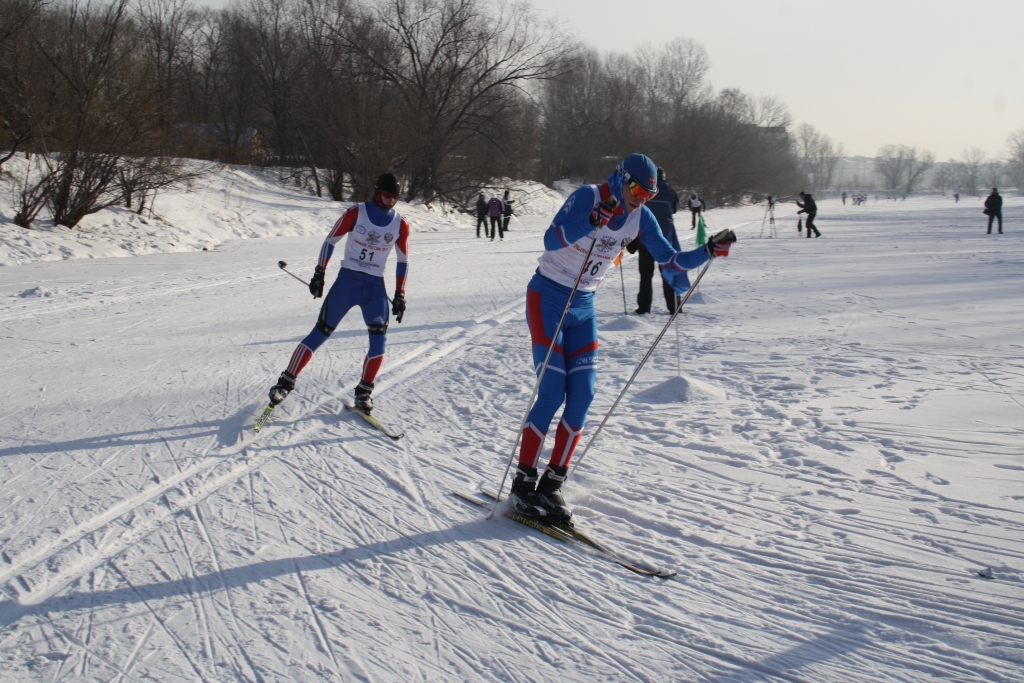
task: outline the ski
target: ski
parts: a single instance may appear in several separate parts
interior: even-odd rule
[[[273,404],[269,404],[257,421],[253,429],[253,432],[258,434],[268,421],[275,407]]]
[[[354,403],[349,399],[346,398],[341,400],[346,409],[359,415],[371,426],[390,438],[396,440],[400,439],[404,436],[404,432],[397,433],[392,430],[379,421],[375,416],[364,412],[355,407]]]
[[[615,551],[601,544],[588,535],[571,526],[556,523],[550,524],[511,512],[505,512],[504,516],[567,543],[575,543],[589,548],[597,554],[639,575],[663,578],[670,578],[676,575],[676,572],[651,567],[625,559]],[[493,492],[486,490],[480,492],[490,500],[486,501],[461,491],[453,490],[454,495],[464,500],[489,510],[493,509],[495,502],[500,500]]]
[[[600,543],[571,524],[556,522],[550,526],[571,537],[576,541],[593,549],[605,557],[630,570],[642,575],[655,576],[661,578],[670,578],[676,575],[675,571],[666,570],[648,566],[643,563],[630,561],[614,550]],[[502,499],[494,492],[483,488],[482,493],[492,499],[498,501]]]
[[[507,517],[555,538],[564,542],[572,542],[572,537],[554,526],[548,525],[515,513],[506,512],[503,516]],[[493,510],[493,502],[482,500],[472,495],[456,490],[452,490],[452,494],[469,502],[488,510]]]

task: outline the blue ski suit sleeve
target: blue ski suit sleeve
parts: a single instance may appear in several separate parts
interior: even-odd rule
[[[594,196],[593,189],[589,186],[583,186],[574,191],[567,199],[554,218],[544,236],[545,250],[553,251],[567,247],[584,237],[593,233],[595,228],[590,225],[589,219],[594,207]]]
[[[639,210],[644,212],[641,217],[639,236],[644,245],[661,267],[662,276],[679,295],[683,293],[691,287],[686,272],[702,265],[710,259],[707,249],[704,245],[688,252],[676,251],[664,236],[653,214],[647,207],[643,206]]]

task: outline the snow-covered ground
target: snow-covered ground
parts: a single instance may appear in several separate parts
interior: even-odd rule
[[[580,525],[632,556],[679,571],[673,580],[643,578],[507,520],[492,521],[448,492],[497,485],[532,387],[523,299],[549,213],[524,214],[503,243],[474,238],[471,220],[404,205],[414,224],[406,319],[389,329],[389,357],[375,393],[381,416],[405,429],[406,439],[392,443],[339,406],[356,381],[367,338],[359,316],[351,313],[310,364],[293,393],[258,439],[243,435],[265,403],[267,389],[315,320],[319,303],[276,266],[280,258],[306,278],[340,206],[298,194],[241,169],[228,169],[190,195],[161,197],[151,227],[155,253],[127,258],[41,259],[144,253],[89,231],[100,224],[121,236],[136,217],[100,213],[75,236],[0,226],[0,270],[0,335],[6,389],[0,398],[0,681],[925,681],[1021,681],[1024,668],[1024,199],[1007,197],[1005,236],[985,235],[979,200],[929,198],[844,208],[834,199],[820,202],[821,239],[798,238],[792,204],[779,208],[779,238],[759,239],[763,208],[712,211],[713,228],[735,226],[741,238],[730,257],[713,262],[676,335],[670,331],[565,490]],[[668,316],[625,316],[618,272],[612,272],[597,297],[602,363],[591,425],[597,424]],[[624,268],[629,310],[635,307],[636,260]]]

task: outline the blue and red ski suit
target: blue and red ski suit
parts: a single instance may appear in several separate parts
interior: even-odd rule
[[[540,265],[527,288],[527,322],[530,330],[535,371],[539,374],[556,329],[595,233],[589,218],[600,200],[614,196],[620,204],[608,225],[602,227],[561,330],[522,435],[519,464],[535,468],[552,420],[559,407],[565,404],[557,429],[549,465],[567,467],[580,439],[594,395],[598,360],[598,341],[594,294],[607,269],[629,241],[638,237],[662,268],[663,276],[680,295],[690,287],[686,272],[703,264],[710,258],[705,246],[685,253],[676,251],[664,236],[653,213],[645,205],[628,214],[623,211],[623,177],[617,170],[601,186],[584,186],[571,193],[544,235],[545,252],[539,259]]]
[[[369,349],[363,364],[361,378],[364,382],[372,384],[384,361],[390,306],[383,279],[383,269],[392,248],[397,252],[396,293],[404,293],[408,266],[409,223],[392,209],[383,209],[372,200],[351,207],[337,221],[323,243],[318,262],[320,268],[326,269],[337,243],[347,235],[344,258],[338,276],[325,297],[316,324],[310,333],[295,348],[286,371],[296,378],[319,347],[325,342],[352,307],[359,306],[368,329]]]

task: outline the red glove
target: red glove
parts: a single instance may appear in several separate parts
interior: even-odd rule
[[[726,229],[716,234],[710,238],[706,246],[710,257],[724,257],[728,256],[731,244],[736,242],[737,239],[735,234],[732,230]]]
[[[590,223],[593,227],[603,226],[608,224],[613,216],[618,205],[617,199],[612,197],[607,200],[599,202],[592,213],[589,219]]]

